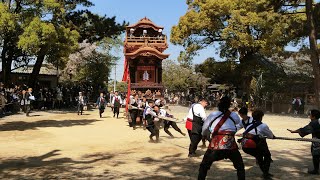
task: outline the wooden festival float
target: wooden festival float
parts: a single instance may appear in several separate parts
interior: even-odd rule
[[[162,60],[163,60],[169,57],[169,54],[162,53],[168,48],[167,37],[162,33],[164,28],[155,24],[149,19],[145,17],[135,24],[126,27],[126,35],[124,43],[124,55],[125,57],[123,81],[125,81],[128,83],[128,98],[132,90],[136,92],[140,91],[147,95],[153,92],[163,93],[164,86],[162,84]]]

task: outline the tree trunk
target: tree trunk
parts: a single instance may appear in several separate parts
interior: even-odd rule
[[[2,73],[1,71],[2,75],[1,74],[2,78],[2,81],[5,87],[8,87],[11,81],[11,66],[12,60],[6,58],[2,58]]]
[[[8,44],[9,42],[6,40],[4,40],[3,47],[1,55],[2,65],[2,82],[3,82],[5,87],[7,87],[11,81],[11,68],[13,53],[13,49],[10,49],[10,45],[9,47]]]
[[[317,50],[317,45],[316,32],[315,23],[313,15],[313,1],[311,0],[306,0],[306,9],[307,21],[309,29],[309,37],[310,49],[311,63],[313,68],[314,80],[314,86],[315,94],[316,104],[320,109],[320,73],[319,58],[319,54]]]
[[[36,82],[38,81],[37,77],[38,78],[40,71],[41,68],[45,57],[46,51],[45,52],[44,48],[41,48],[37,56],[37,59],[35,64],[33,68],[33,70],[29,78],[28,83],[29,87],[34,88],[35,88]]]
[[[6,75],[6,68],[7,64],[5,55],[6,53],[6,49],[4,46],[1,54],[2,68],[1,77],[2,75],[2,81],[6,87],[7,76]]]
[[[246,52],[241,55],[239,59],[240,61],[241,71],[240,69],[241,75],[241,87],[249,100],[250,97],[251,89],[250,87],[252,79],[252,69],[255,62],[254,63],[253,54],[250,50],[250,52]]]
[[[17,31],[5,33],[2,48],[1,58],[2,64],[2,73],[1,71],[2,81],[6,87],[7,86],[11,83],[11,72],[12,68],[11,68],[14,56],[17,51],[17,47],[18,37],[21,32],[21,29],[20,31],[18,27],[16,30]],[[17,1],[12,2],[12,0],[10,0],[6,1],[2,0],[3,3],[7,3],[8,5],[8,9],[16,14],[20,13],[22,8],[21,3],[21,1]],[[15,3],[15,8],[12,8],[12,3]]]

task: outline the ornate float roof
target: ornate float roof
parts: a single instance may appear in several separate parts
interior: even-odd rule
[[[164,27],[160,26],[158,26],[151,21],[151,20],[146,17],[143,18],[139,20],[140,21],[132,25],[127,26],[128,29],[133,28],[139,28],[137,27],[144,28],[152,28],[157,31],[160,29],[164,29]]]
[[[157,49],[150,47],[147,46],[140,48],[134,52],[130,53],[126,53],[125,56],[128,58],[134,59],[139,56],[155,56],[162,60],[168,58],[169,56],[169,54],[164,54],[157,50]]]

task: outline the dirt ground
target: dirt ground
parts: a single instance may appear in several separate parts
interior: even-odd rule
[[[137,180],[148,179],[179,179],[183,180],[196,179],[199,165],[206,149],[198,148],[199,157],[187,158],[189,139],[170,129],[176,138],[172,139],[161,129],[160,133],[161,143],[148,143],[149,132],[140,128],[132,131],[123,115],[118,119],[112,117],[111,109],[107,108],[103,118],[98,118],[98,110],[85,111],[83,116],[79,116],[74,112],[51,111],[30,113],[32,117],[27,117],[23,114],[8,116],[0,119],[0,179],[125,179],[133,179]],[[274,179],[320,179],[320,176],[313,176],[306,173],[307,169],[312,167],[310,148],[310,143],[306,142],[275,140],[267,140],[271,151],[273,160],[270,171],[274,175]],[[287,128],[295,129],[303,126],[310,121],[306,118],[302,118],[280,115],[267,114],[264,119],[276,136],[283,136],[298,137],[298,135],[287,132]],[[236,179],[236,173],[229,159],[213,163],[206,179]],[[241,151],[245,165],[247,179],[261,179],[261,172],[256,164],[254,159]],[[174,106],[169,113],[180,119],[186,115],[188,109],[184,107]],[[184,123],[179,123],[180,128],[185,132]]]

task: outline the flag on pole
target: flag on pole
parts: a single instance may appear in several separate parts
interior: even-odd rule
[[[128,107],[130,102],[131,88],[130,83],[131,85],[130,77],[129,68],[129,64],[127,58],[125,58],[124,67],[124,72],[123,76],[122,81],[127,82],[127,94],[126,105],[125,109],[127,113],[128,111]]]
[[[126,108],[125,109],[127,113],[128,111],[128,109],[130,101],[131,89],[131,84],[130,86],[131,82],[130,77],[129,75],[127,78],[127,85],[128,83],[127,88],[127,95],[126,104]]]
[[[124,72],[123,76],[122,81],[126,82],[128,80],[129,72],[128,62],[126,58],[125,58],[124,62],[125,60],[124,65]]]

